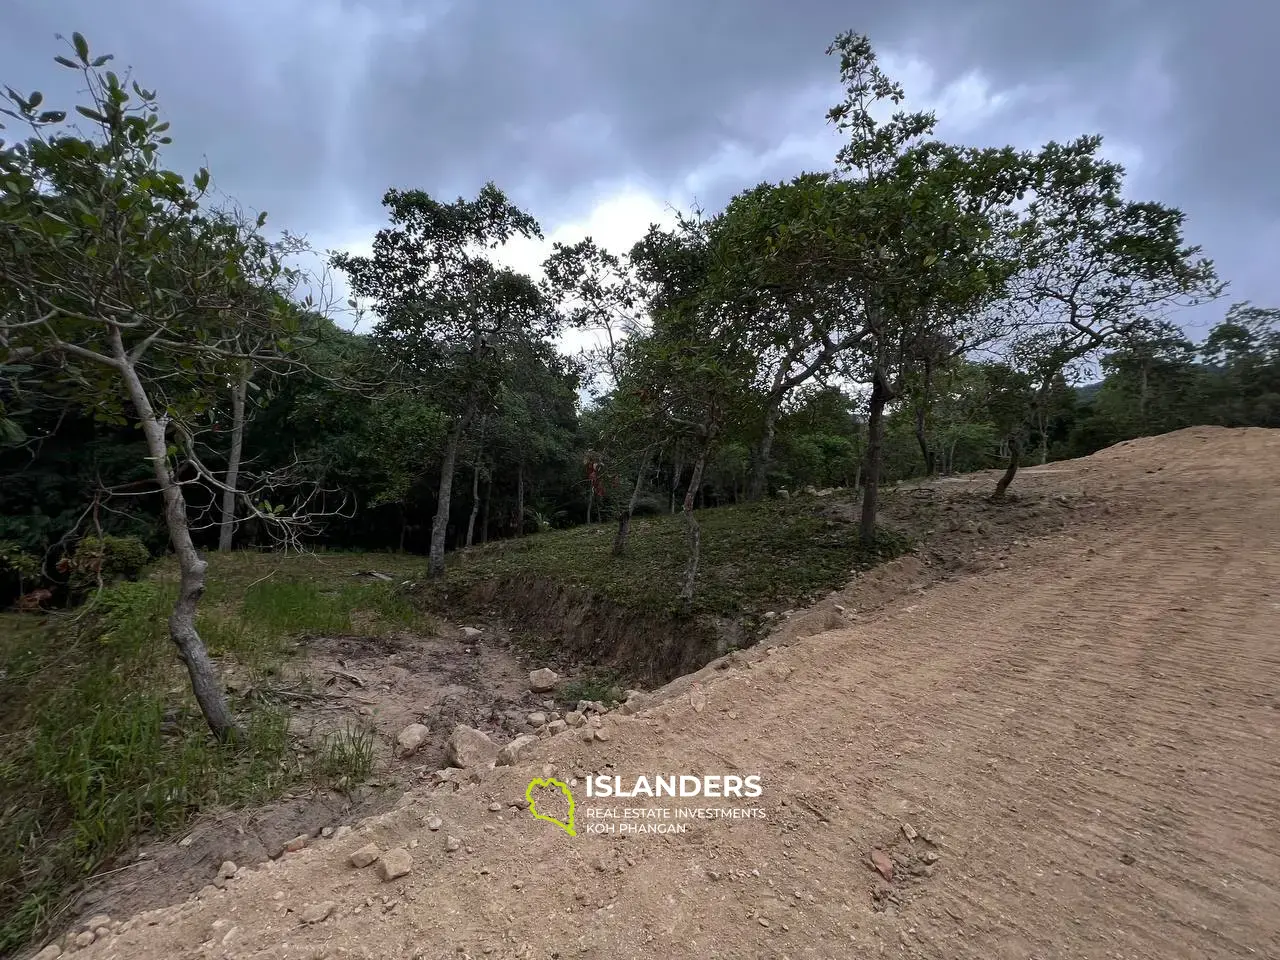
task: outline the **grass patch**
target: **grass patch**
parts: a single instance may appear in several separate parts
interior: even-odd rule
[[[687,613],[740,620],[806,604],[848,581],[852,573],[898,555],[911,546],[905,538],[884,527],[873,549],[859,543],[857,527],[831,508],[842,502],[839,495],[821,498],[805,496],[697,511],[702,533],[702,553],[694,601]],[[521,574],[542,576],[593,592],[623,607],[652,614],[678,616],[682,613],[677,597],[688,551],[683,521],[679,514],[635,519],[626,556],[614,557],[610,554],[615,527],[608,523],[545,533],[456,554],[448,574],[453,587],[483,580]]]
[[[555,696],[558,701],[571,707],[575,705],[581,700],[598,701],[608,707],[621,703],[624,698],[624,678],[617,671],[606,670],[591,672],[577,676],[558,687]]]
[[[0,614],[0,682],[10,694],[0,699],[0,955],[8,955],[54,927],[81,883],[106,868],[144,836],[173,835],[204,809],[262,803],[306,782],[350,787],[371,776],[374,761],[373,732],[353,727],[331,734],[303,760],[290,745],[287,712],[282,708],[233,702],[247,730],[244,740],[221,746],[209,734],[167,633],[167,620],[176,592],[176,570],[166,561],[147,580],[108,587],[87,615],[49,618]],[[267,678],[296,651],[300,638],[313,634],[376,634],[431,626],[406,599],[399,584],[423,569],[421,559],[395,556],[336,554],[294,557],[238,553],[210,556],[208,586],[197,624],[213,655]],[[351,575],[372,568],[396,577],[390,582]]]

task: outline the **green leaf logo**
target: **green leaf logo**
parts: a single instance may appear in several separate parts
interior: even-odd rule
[[[562,829],[570,836],[576,836],[574,821],[575,801],[567,785],[561,781],[551,778],[536,778],[529,783],[526,792],[526,799],[529,803],[529,809],[534,818],[554,824]],[[567,802],[568,812],[564,820],[538,811],[537,800],[534,795],[535,789],[544,791],[549,789],[558,791]],[[544,792],[544,804],[547,797]]]

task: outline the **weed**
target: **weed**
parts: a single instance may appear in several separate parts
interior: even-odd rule
[[[624,699],[623,678],[617,672],[605,670],[582,674],[565,683],[557,690],[556,698],[564,704],[574,705],[581,700],[598,701],[610,708]]]

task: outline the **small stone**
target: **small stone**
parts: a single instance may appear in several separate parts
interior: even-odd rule
[[[568,727],[566,721],[562,720],[555,720],[548,724],[545,731],[549,734],[554,735],[564,732]]]
[[[334,833],[334,828],[327,826],[321,829],[321,836],[324,838],[331,838]]]
[[[378,865],[378,872],[383,881],[390,881],[406,875],[412,870],[412,859],[408,851],[402,848],[393,848],[382,855]]]
[[[590,743],[594,741],[597,729],[592,727],[584,727],[579,730],[581,740],[586,743]]]
[[[490,812],[500,812],[503,807],[501,803],[497,801],[494,801],[489,804],[488,808]]]
[[[758,917],[757,919],[760,926],[767,928],[770,927],[770,922],[767,918],[763,917]]]
[[[564,721],[569,727],[574,728],[581,726],[585,721],[584,715],[580,712],[575,710],[565,714]]]
[[[96,931],[99,927],[106,927],[110,925],[111,919],[109,915],[104,913],[91,916],[84,924],[84,929]]]
[[[420,723],[414,723],[405,727],[397,736],[397,753],[399,757],[404,758],[413,754],[425,743],[429,736],[430,732],[428,727]]]
[[[37,954],[31,960],[58,960],[63,954],[62,946],[55,942],[47,945]]]
[[[218,872],[218,876],[223,879],[230,879],[234,877],[238,869],[236,864],[232,861],[227,860],[220,865]]]
[[[894,874],[894,866],[892,861],[882,850],[876,849],[871,851],[870,859],[872,866],[888,881],[892,881]]]
[[[925,852],[923,856],[924,861],[929,864],[934,864],[940,860],[940,855],[935,851],[930,850]]]
[[[483,632],[482,630],[471,626],[463,626],[460,629],[464,637],[468,639],[474,639],[482,636]]]
[[[307,847],[310,841],[309,835],[305,834],[301,834],[292,839],[285,844],[283,848],[285,852],[297,852]]]
[[[425,826],[432,832],[438,831],[443,826],[441,818],[433,816],[427,819]]]
[[[594,729],[594,736],[597,741],[606,742],[610,740],[610,735],[605,729]]]
[[[483,767],[493,764],[496,760],[499,750],[498,746],[482,731],[459,723],[455,728],[449,739],[446,753],[451,766],[458,768]]]
[[[371,843],[362,847],[350,854],[349,861],[352,866],[358,869],[362,869],[369,866],[379,859],[381,852],[376,843]]]
[[[902,832],[908,841],[914,841],[918,836],[917,832],[911,824],[907,823],[902,823],[901,828]]]
[[[108,926],[101,926],[94,929],[95,936],[97,941],[101,941],[111,936],[112,932]]]
[[[530,726],[537,727],[545,725],[548,721],[546,713],[542,712],[534,712],[527,715],[526,721]]]
[[[548,668],[542,668],[529,673],[529,682],[530,690],[535,693],[548,693],[554,690],[560,678],[556,673]]]
[[[333,913],[337,906],[336,902],[332,901],[324,901],[322,902],[308,906],[301,914],[301,922],[305,924],[316,924],[324,921]]]
[[[448,853],[456,852],[461,846],[461,841],[454,837],[451,836],[447,837],[445,848]]]
[[[74,938],[74,944],[79,948],[85,948],[92,944],[96,939],[95,934],[91,931],[83,931]]]

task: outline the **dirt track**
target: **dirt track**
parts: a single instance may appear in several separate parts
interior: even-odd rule
[[[1200,429],[1119,446],[1085,460],[1024,472],[1014,485],[1082,491],[1109,504],[1102,521],[1015,549],[1005,566],[911,592],[853,625],[705,669],[638,717],[606,717],[609,741],[585,744],[571,732],[540,744],[528,763],[496,770],[460,794],[411,794],[398,811],[232,880],[225,890],[137,918],[126,930],[76,953],[86,958],[271,957],[657,957],[1211,958],[1280,956],[1280,490],[1280,432]],[[563,779],[598,771],[612,775],[759,773],[764,785],[763,819],[695,821],[683,835],[568,835],[509,806],[546,764]],[[346,865],[347,854],[369,841],[413,847],[413,873],[390,883]],[[727,806],[735,801],[589,800],[577,789],[578,807]],[[899,859],[894,883],[884,884],[867,859],[873,847]],[[328,920],[303,926],[299,914],[322,900],[336,904]],[[445,822],[437,833],[423,825],[433,814]],[[464,846],[446,853],[450,834]]]

